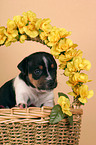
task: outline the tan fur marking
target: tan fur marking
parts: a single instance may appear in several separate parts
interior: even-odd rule
[[[28,74],[29,79],[32,84],[36,87],[37,87],[38,81],[33,79],[32,74]]]
[[[43,76],[38,80],[34,80],[32,76],[32,74],[28,74],[29,79],[32,84],[37,88],[40,87],[44,82],[45,84],[45,77]]]
[[[42,71],[43,67],[41,64],[39,67]]]
[[[51,64],[51,68],[54,68],[54,64]]]

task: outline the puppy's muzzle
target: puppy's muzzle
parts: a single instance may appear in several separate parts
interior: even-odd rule
[[[46,83],[46,88],[47,90],[51,90],[55,88],[56,88],[57,84],[57,81],[55,80],[48,80]]]

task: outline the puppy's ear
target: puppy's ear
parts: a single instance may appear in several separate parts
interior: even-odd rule
[[[27,57],[25,58],[19,63],[17,67],[18,67],[18,68],[23,74],[27,74],[28,72],[28,61]]]

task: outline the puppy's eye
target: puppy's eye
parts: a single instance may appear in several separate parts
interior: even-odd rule
[[[41,75],[42,71],[40,69],[36,69],[34,72],[34,74],[38,76]]]

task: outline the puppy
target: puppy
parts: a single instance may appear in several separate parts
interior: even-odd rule
[[[57,65],[55,60],[51,54],[44,52],[36,52],[25,58],[19,63],[17,67],[21,72],[17,77],[5,83],[0,89],[0,104],[1,108],[11,108],[15,106],[19,106],[21,108],[25,108],[31,106],[41,107],[42,105],[46,106],[50,106],[53,107],[54,105],[53,89],[56,88],[57,84]]]

